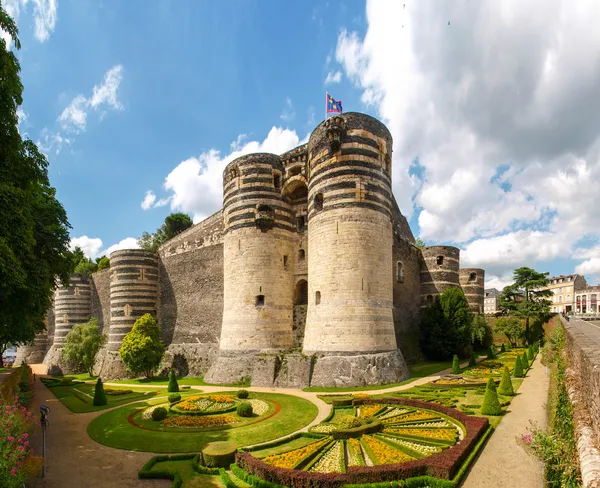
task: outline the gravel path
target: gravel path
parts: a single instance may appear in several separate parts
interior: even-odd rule
[[[544,484],[543,467],[541,462],[529,454],[516,440],[526,433],[532,422],[541,427],[545,427],[547,422],[545,405],[547,400],[548,390],[548,378],[546,374],[546,369],[541,363],[541,353],[538,356],[504,417],[489,440],[467,477],[461,488],[500,488],[525,486],[529,488],[542,488]]]

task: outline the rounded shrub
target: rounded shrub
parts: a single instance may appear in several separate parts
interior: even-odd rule
[[[171,369],[169,374],[168,391],[169,392],[178,392],[179,388],[175,373],[173,369]]]
[[[509,396],[514,396],[514,391],[511,380],[509,370],[507,366],[505,366],[503,372],[502,378],[498,388],[498,393],[502,395]]]
[[[168,413],[166,408],[162,407],[158,407],[152,411],[152,419],[155,421],[161,421],[165,419],[167,417]]]
[[[250,393],[246,390],[242,389],[237,392],[237,397],[240,399],[244,399],[248,398],[249,394]]]
[[[460,374],[461,370],[460,371],[460,366],[459,359],[457,355],[454,355],[453,358],[452,364],[452,368],[451,370],[452,374]]]
[[[473,352],[471,355],[468,366],[471,367],[476,366],[477,362],[476,358],[476,354]]]
[[[101,378],[98,378],[97,382],[95,386],[95,392],[93,402],[93,406],[101,406],[107,404],[107,397],[103,385]]]
[[[168,395],[168,400],[170,404],[175,403],[180,401],[181,399],[181,395],[177,393],[172,393]]]
[[[515,366],[513,372],[514,377],[516,378],[520,378],[524,377],[523,370],[523,369],[520,356],[517,356],[516,360],[515,361]]]
[[[237,450],[237,446],[235,443],[226,441],[210,442],[202,451],[202,456],[203,462],[205,467],[227,468],[235,462],[235,454]]]
[[[487,415],[496,416],[501,414],[501,407],[499,402],[498,395],[495,384],[493,378],[489,377],[484,398],[481,410],[482,415]]]
[[[253,413],[252,405],[251,404],[247,402],[243,402],[238,405],[236,411],[237,415],[241,417],[251,417]]]

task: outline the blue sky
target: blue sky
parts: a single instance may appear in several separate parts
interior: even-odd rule
[[[600,175],[595,131],[576,131],[571,138],[558,121],[568,102],[584,104],[585,100],[564,98],[573,90],[561,89],[561,78],[549,78],[548,58],[560,66],[572,57],[549,36],[506,56],[512,42],[538,35],[537,25],[525,26],[531,8],[514,3],[515,15],[507,17],[500,7],[465,6],[463,2],[450,2],[441,9],[431,2],[322,2],[154,0],[102,1],[64,0],[6,0],[2,3],[17,18],[23,48],[19,53],[25,90],[20,130],[38,143],[50,160],[50,176],[73,227],[71,237],[91,255],[132,244],[143,231],[154,231],[170,211],[185,210],[197,221],[218,209],[222,166],[234,156],[254,150],[284,151],[299,144],[323,118],[325,90],[344,102],[345,111],[364,111],[385,120],[394,135],[394,191],[403,212],[408,216],[414,233],[429,243],[454,243],[462,247],[464,264],[486,267],[491,285],[503,286],[516,266],[527,265],[556,274],[580,270],[593,284],[600,271],[599,218],[584,209],[599,203],[596,190],[581,186]],[[599,127],[598,115],[572,112],[569,127]],[[585,18],[554,19],[560,32],[585,27]],[[597,74],[585,71],[591,58],[568,66],[594,85]],[[571,48],[574,52],[593,40],[582,35]],[[530,73],[528,66],[545,59],[545,69]],[[545,103],[535,101],[542,91]]]

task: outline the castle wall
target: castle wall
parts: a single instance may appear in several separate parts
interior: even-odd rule
[[[450,287],[459,286],[460,250],[452,246],[430,246],[422,249],[421,276],[421,284],[420,288],[421,296],[421,306],[426,306],[434,300],[436,296],[441,294]]]
[[[98,324],[101,330],[104,334],[108,334],[110,322],[110,269],[109,268],[93,273],[90,278],[91,288],[91,315],[98,319]]]
[[[47,331],[43,331],[43,332],[36,334],[32,343],[17,347],[15,362],[16,365],[20,365],[23,362],[30,364],[37,364],[43,362],[47,349],[48,336]]]
[[[460,284],[472,312],[477,313],[483,313],[484,304],[485,272],[483,269],[475,268],[463,268],[459,270],[459,276]]]
[[[71,330],[74,325],[87,322],[91,316],[91,286],[89,278],[78,274],[72,274],[68,287],[60,286],[55,293],[54,309],[55,315],[55,325],[53,345],[61,347],[64,343],[67,335]]]

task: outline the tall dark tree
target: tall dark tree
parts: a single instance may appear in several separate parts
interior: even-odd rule
[[[72,267],[71,253],[68,248],[70,226],[64,209],[55,196],[55,190],[50,184],[48,174],[48,161],[31,140],[23,140],[18,130],[17,108],[22,104],[23,86],[20,79],[20,65],[14,53],[8,50],[5,40],[0,37],[0,353],[10,343],[17,345],[30,342],[38,332],[44,330],[43,320],[50,306],[57,276],[66,284]],[[0,4],[0,29],[11,36],[15,49],[21,49],[16,25]]]
[[[156,252],[160,246],[177,235],[193,225],[192,219],[186,213],[174,213],[167,216],[162,226],[157,229],[155,233],[144,232],[138,241],[138,245],[143,249]]]

